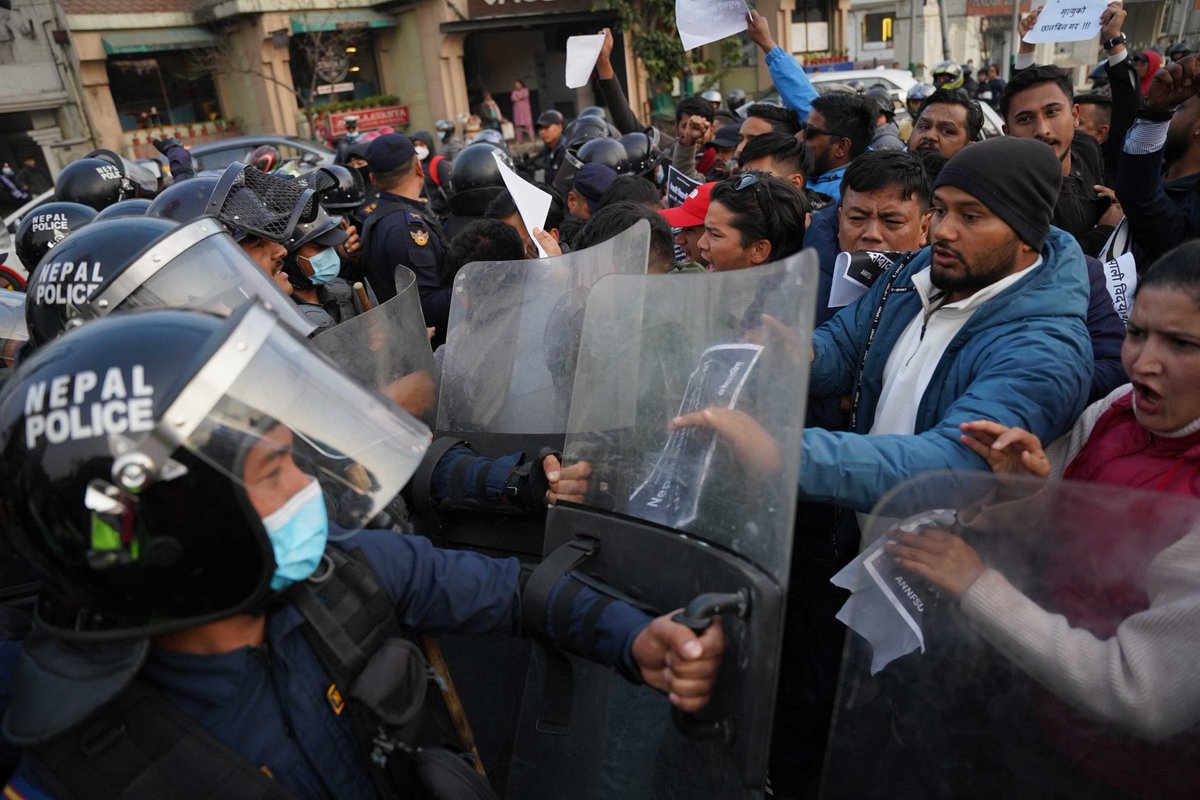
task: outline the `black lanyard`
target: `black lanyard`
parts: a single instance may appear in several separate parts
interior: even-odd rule
[[[865,378],[865,369],[866,361],[880,324],[885,305],[894,291],[912,291],[912,287],[896,290],[895,284],[900,274],[908,265],[918,252],[911,251],[900,258],[892,268],[877,306],[873,314],[870,326],[857,367],[855,386],[850,408],[849,427],[850,432],[857,432],[857,419]]]

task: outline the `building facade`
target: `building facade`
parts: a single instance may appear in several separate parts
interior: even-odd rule
[[[85,111],[78,94],[79,83],[70,57],[65,23],[56,5],[30,0],[13,0],[9,9],[0,10],[0,161],[18,170],[26,159],[32,158],[41,172],[48,178],[56,176],[61,166],[90,149],[92,138]]]

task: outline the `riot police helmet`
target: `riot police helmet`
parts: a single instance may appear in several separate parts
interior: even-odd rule
[[[500,153],[501,161],[512,167],[511,158],[502,150],[486,142],[468,145],[451,161],[450,184],[450,204],[455,213],[462,216],[480,216],[485,212],[488,204],[506,187],[494,154]]]
[[[330,211],[341,212],[354,212],[366,201],[366,192],[362,177],[358,170],[340,165],[323,165],[298,179],[316,191],[321,206]]]
[[[40,347],[69,329],[110,314],[144,308],[186,308],[226,313],[257,297],[303,336],[314,330],[287,298],[216,220],[206,216],[182,225],[166,219],[147,217],[111,220],[87,225],[45,255],[34,271],[27,287],[26,320],[33,345]]]
[[[609,133],[608,127],[604,120],[596,117],[580,117],[570,123],[564,131],[563,137],[567,144],[568,151],[577,152],[587,142],[595,139],[606,138]]]
[[[713,106],[714,110],[720,107],[722,100],[721,92],[712,88],[701,93],[701,98],[709,102]]]
[[[134,162],[127,159],[111,150],[105,149],[97,149],[87,154],[84,158],[96,158],[107,161],[119,169],[124,179],[132,191],[130,196],[149,199],[154,197],[161,190],[163,183],[163,175],[160,167],[152,168],[143,163]]]
[[[55,184],[55,196],[62,201],[81,203],[99,211],[111,205],[134,196],[135,192],[131,182],[127,181],[119,168],[107,160],[98,158],[84,158],[75,161],[65,167],[61,172]]]
[[[109,317],[51,343],[25,360],[0,399],[0,512],[8,541],[44,583],[35,615],[59,639],[96,642],[148,637],[261,609],[272,593],[312,575],[321,565],[331,517],[347,529],[361,528],[401,491],[426,449],[427,428],[349,377],[255,301],[224,317],[191,311],[157,310]],[[305,547],[280,534],[302,532]]]
[[[181,223],[192,221],[208,213],[209,201],[220,179],[214,176],[199,176],[194,178],[176,183],[168,187],[154,199],[145,212],[145,216],[165,219]]]
[[[154,200],[146,198],[131,198],[112,205],[100,211],[94,220],[99,221],[107,219],[144,216]]]
[[[662,155],[648,134],[640,132],[634,132],[623,135],[618,141],[624,146],[631,173],[654,179],[654,175],[662,160]]]
[[[745,91],[740,89],[734,89],[728,93],[726,100],[727,106],[731,112],[735,112],[747,103],[747,95]]]
[[[92,222],[98,215],[93,208],[80,203],[59,201],[47,203],[34,209],[21,220],[15,235],[15,248],[17,256],[28,271],[32,271],[48,251],[64,240],[73,232]]]
[[[435,124],[435,128],[440,136],[444,139],[449,135],[453,135],[455,131],[455,123],[448,119],[439,119]]]
[[[210,195],[205,213],[218,219],[240,240],[248,235],[283,243],[290,238],[295,225],[312,220],[316,217],[319,204],[316,191],[305,182],[263,172],[255,167],[238,162],[234,162],[228,166]]]
[[[582,164],[596,163],[603,164],[610,167],[619,174],[624,174],[630,172],[630,164],[627,152],[623,144],[615,139],[604,138],[588,141],[578,150],[577,157]]]
[[[603,107],[594,105],[581,109],[578,115],[579,118],[594,117],[607,121],[607,112]]]

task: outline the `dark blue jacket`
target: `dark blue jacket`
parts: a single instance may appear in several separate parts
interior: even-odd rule
[[[299,797],[349,799],[378,797],[362,756],[357,752],[347,715],[336,715],[325,695],[331,681],[303,634],[301,613],[291,606],[269,616],[265,646],[209,656],[153,650],[140,674],[173,704],[222,742],[256,766],[267,768],[272,776]],[[496,560],[468,551],[439,550],[424,538],[374,530],[357,532],[336,543],[344,549],[361,548],[394,603],[402,624],[411,630],[431,634],[521,634],[520,566],[516,559]],[[614,668],[636,680],[637,670],[631,654],[632,641],[648,622],[650,617],[622,602],[613,602],[599,616],[592,643],[582,642],[584,620],[600,595],[585,586],[571,605],[569,631],[551,631],[557,644]],[[23,764],[12,784],[28,798],[48,797],[32,782],[28,766]],[[560,591],[571,578],[562,578],[554,592]]]
[[[1130,231],[1133,242],[1140,250],[1137,266],[1139,272],[1144,272],[1163,253],[1186,240],[1200,236],[1200,193],[1197,189],[1198,174],[1189,175],[1167,182],[1162,178],[1163,152],[1161,150],[1145,155],[1133,155],[1122,151],[1118,166],[1115,190],[1130,225]]]
[[[450,310],[451,288],[442,286],[440,272],[448,246],[443,230],[422,202],[383,191],[379,196],[378,205],[364,224],[364,228],[370,225],[366,243],[368,265],[367,276],[380,304],[396,296],[395,267],[401,264],[414,272],[426,325],[438,328],[439,334],[444,336]]]
[[[1086,324],[1092,345],[1094,370],[1089,402],[1105,397],[1114,389],[1128,381],[1121,363],[1120,351],[1124,336],[1124,325],[1114,308],[1106,286],[1103,264],[1096,258],[1085,255],[1090,285],[1090,293]],[[818,304],[816,325],[820,326],[840,310],[828,308],[836,257],[840,249],[838,238],[839,230],[836,206],[817,212],[805,235],[804,245],[817,251],[820,267]]]

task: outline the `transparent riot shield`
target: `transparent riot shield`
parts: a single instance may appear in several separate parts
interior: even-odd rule
[[[714,700],[696,716],[673,715],[665,697],[645,687],[635,687],[610,671],[572,658],[573,681],[566,685],[556,654],[538,660],[530,675],[509,796],[598,798],[623,797],[735,798],[760,796],[764,790],[787,587],[818,271],[815,255],[810,251],[777,263],[730,273],[652,276],[611,275],[599,280],[589,296],[574,383],[564,457],[567,466],[586,461],[592,470],[584,505],[558,505],[548,514],[544,568],[572,549],[583,554],[574,570],[591,583],[660,615],[682,607],[697,630],[720,613],[727,643]]]
[[[14,367],[16,352],[28,338],[25,316],[25,303],[26,295],[22,292],[0,289],[0,369]]]
[[[821,793],[825,798],[1061,798],[1194,797],[1200,782],[1200,686],[1194,675],[1200,655],[1200,499],[1093,483],[1052,482],[979,473],[934,473],[905,482],[880,501],[864,530],[863,553],[833,580],[853,592],[839,616],[850,628]]]
[[[374,386],[411,414],[432,426],[436,410],[437,374],[424,320],[414,274],[405,267],[396,269],[397,293],[395,297],[318,335],[313,341],[316,347],[326,353],[346,371],[364,383]]]
[[[523,449],[532,458],[544,447],[561,450],[565,435],[585,304],[594,283],[608,273],[646,274],[649,247],[649,224],[641,222],[620,235],[590,248],[554,258],[468,264],[456,275],[446,343],[441,350],[441,388],[435,434],[465,439],[482,455],[499,456]],[[511,518],[485,518],[479,514],[462,525],[446,526],[441,535],[450,542],[493,550],[534,555],[541,553],[541,519],[534,530],[515,531]]]

